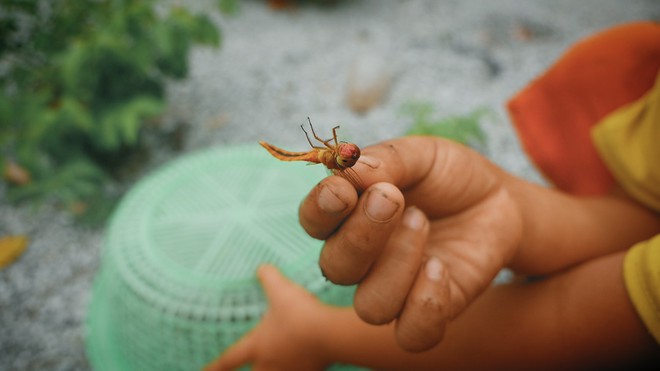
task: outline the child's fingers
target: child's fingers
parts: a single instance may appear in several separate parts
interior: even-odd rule
[[[218,358],[204,368],[203,371],[218,371],[233,370],[250,363],[254,360],[254,355],[256,346],[255,339],[255,331],[253,330],[242,338],[236,343],[230,347]]]
[[[371,268],[369,274],[360,284],[355,294],[354,307],[359,317],[368,323],[377,325],[387,323],[395,319],[400,313],[408,295],[419,272],[429,231],[429,223],[423,212],[415,207],[408,207],[404,212],[401,222],[388,241],[383,251]]]
[[[278,300],[278,295],[282,294],[283,290],[282,289],[291,284],[287,280],[279,271],[275,266],[268,264],[259,265],[257,272],[257,276],[268,300],[271,305]]]
[[[253,362],[255,359],[255,354],[259,345],[258,339],[257,339],[262,328],[258,326],[225,351],[222,355],[204,368],[204,371],[209,371],[232,370]],[[287,299],[292,290],[296,290],[296,286],[280,273],[278,269],[272,265],[264,264],[257,269],[257,276],[263,288],[271,307],[278,305],[277,303],[283,302],[287,306],[289,302]]]
[[[418,277],[408,297],[404,308],[396,324],[396,340],[403,349],[413,352],[428,350],[440,342],[443,336],[446,323],[449,317],[449,274],[438,257],[431,256],[420,270]]]
[[[382,252],[390,236],[399,224],[405,201],[400,190],[390,183],[378,183],[369,187],[359,199],[357,205],[350,216],[346,219],[338,230],[327,240],[320,257],[319,264],[325,276],[331,281],[337,284],[353,284],[359,282],[367,272],[372,264]]]
[[[268,264],[264,264],[259,267],[257,271],[257,276],[260,282],[269,303],[270,311],[278,310],[274,308],[288,308],[292,302],[301,302],[301,297],[307,297],[314,298],[314,296],[303,288],[291,281],[278,270],[275,266]]]
[[[331,176],[324,179],[314,187],[300,205],[299,214],[300,223],[309,235],[318,239],[325,239],[333,233],[344,220],[353,210],[357,202],[357,192],[348,180],[338,176]]]

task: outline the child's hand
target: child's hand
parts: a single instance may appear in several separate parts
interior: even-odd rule
[[[313,331],[314,325],[322,317],[322,310],[326,307],[311,294],[283,277],[273,266],[266,265],[260,267],[257,273],[269,302],[269,308],[262,320],[255,328],[227,350],[217,359],[206,367],[205,371],[231,370],[249,364],[256,370],[265,369],[289,370],[302,369],[307,370],[324,369],[326,365],[322,358],[322,348],[315,343],[317,332]]]
[[[300,222],[311,236],[326,240],[320,259],[320,266],[328,279],[339,284],[359,284],[354,304],[357,315],[370,324],[385,324],[397,318],[396,335],[398,343],[405,349],[413,351],[426,350],[440,341],[446,322],[457,315],[481,292],[488,286],[499,270],[511,260],[521,239],[522,223],[520,212],[503,185],[504,173],[477,153],[452,142],[432,137],[406,137],[367,148],[355,168],[366,190],[360,197],[348,181],[338,176],[331,176],[320,182],[310,193],[300,206]]]

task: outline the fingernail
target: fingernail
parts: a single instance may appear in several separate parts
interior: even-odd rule
[[[442,272],[443,267],[441,261],[436,257],[432,256],[427,260],[425,267],[425,272],[428,279],[432,281],[437,282],[441,280]]]
[[[413,230],[420,230],[424,227],[425,220],[424,216],[421,210],[413,206],[412,206],[405,209],[403,216],[402,222],[409,228]]]
[[[327,186],[322,186],[318,198],[318,205],[320,209],[328,213],[336,213],[344,210],[348,205],[342,200]]]
[[[374,190],[369,193],[365,208],[365,212],[370,219],[377,222],[384,222],[392,218],[400,206],[385,195],[385,194],[378,190]]]

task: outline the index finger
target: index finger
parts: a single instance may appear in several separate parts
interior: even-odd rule
[[[485,168],[496,168],[478,153],[458,143],[436,137],[410,136],[387,141],[364,148],[362,156],[353,168],[361,180],[362,188],[367,189],[372,185],[381,182],[392,183],[402,191],[406,199],[406,206],[414,205],[419,207],[431,218],[456,213],[471,205],[494,188],[498,181],[494,171],[486,172]],[[323,225],[315,209],[304,206],[318,203],[319,194],[312,191],[306,198],[300,210],[300,222],[306,230],[312,225]],[[348,182],[334,182],[328,185],[335,195],[346,196],[355,192]],[[321,238],[325,237],[337,229],[344,218],[340,218],[326,226]]]
[[[443,138],[426,136],[411,136],[387,141],[364,149],[364,161],[359,161],[354,168],[363,181],[365,188],[379,182],[392,183],[402,191],[406,199],[406,206],[416,205],[431,218],[454,214],[472,206],[484,196],[501,184],[501,171],[482,155],[466,146]]]

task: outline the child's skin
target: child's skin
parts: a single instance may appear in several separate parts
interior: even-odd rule
[[[325,365],[338,361],[378,368],[520,369],[610,367],[648,358],[659,358],[658,346],[643,326],[628,298],[622,278],[622,260],[627,248],[660,232],[660,217],[616,190],[604,197],[582,198],[547,189],[508,174],[472,150],[449,141],[427,137],[406,137],[367,148],[355,168],[367,189],[360,197],[347,180],[334,176],[326,178],[311,191],[300,207],[300,222],[310,235],[326,240],[319,263],[329,280],[343,284],[358,283],[353,310],[323,306],[305,291],[282,278],[272,267],[263,267],[258,273],[272,304],[262,323],[208,368],[212,370],[231,369],[250,362],[255,369],[322,369]],[[493,278],[502,267],[509,267],[520,273],[549,276],[544,281],[489,287]]]

